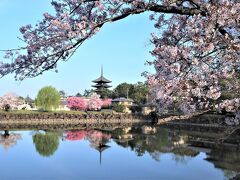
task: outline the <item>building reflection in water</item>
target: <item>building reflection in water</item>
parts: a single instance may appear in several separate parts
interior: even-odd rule
[[[164,153],[172,153],[173,159],[178,163],[185,163],[193,157],[197,156],[200,153],[188,147],[186,143],[187,139],[187,135],[179,135],[170,132],[166,129],[161,128],[157,129],[156,127],[146,126],[136,127],[132,128],[127,132],[122,129],[115,129],[112,133],[115,142],[119,145],[126,148],[129,147],[133,151],[135,151],[138,156],[142,156],[147,153],[154,159],[157,161],[160,161],[160,156]]]
[[[200,138],[199,132],[195,135],[194,133],[182,132],[170,129],[157,127],[149,125],[145,126],[135,126],[120,128],[114,128],[106,130],[77,130],[53,132],[54,131],[39,131],[34,133],[32,137],[36,150],[41,156],[48,157],[53,155],[57,150],[59,146],[59,141],[61,137],[65,141],[88,141],[91,148],[94,148],[99,154],[99,160],[101,165],[103,153],[110,148],[110,143],[115,143],[123,148],[127,148],[135,152],[137,156],[142,156],[148,153],[155,161],[160,161],[162,155],[168,153],[172,155],[172,159],[177,163],[186,164],[191,159],[197,156],[201,152],[206,153],[206,160],[214,164],[215,167],[223,170],[227,177],[231,177],[236,172],[240,172],[240,152],[235,150],[221,148],[217,149],[203,149],[200,147],[190,147],[188,144],[189,140]],[[17,141],[21,139],[21,134],[5,131],[0,136],[0,144],[6,149],[10,148],[17,144]],[[205,132],[204,137],[208,136]]]
[[[65,132],[65,136],[64,134],[65,140],[75,141],[86,140],[90,142],[90,147],[91,147],[98,151],[99,153],[100,164],[102,164],[102,153],[107,149],[111,147],[108,145],[107,144],[111,138],[111,134],[102,132],[103,131],[95,130],[81,130],[79,131],[69,131]]]
[[[90,142],[90,146],[98,151],[100,156],[99,155],[100,159],[100,166],[102,163],[102,155],[103,151],[104,151],[109,148],[111,147],[108,145],[107,144],[111,138],[111,134],[107,134],[100,131],[95,130],[91,130],[89,131],[88,131],[86,135],[86,139]]]

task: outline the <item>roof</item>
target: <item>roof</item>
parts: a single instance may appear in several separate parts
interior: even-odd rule
[[[33,98],[32,100],[28,95],[25,99],[25,101],[30,103],[34,102]]]
[[[110,83],[113,82],[107,79],[103,76],[100,76],[100,77],[93,81],[91,82],[98,83]]]
[[[98,83],[110,83],[113,82],[107,79],[103,76],[103,67],[101,67],[101,76],[95,80],[91,82]]]
[[[153,103],[146,103],[141,106],[143,107],[153,107],[157,106]]]
[[[108,88],[113,87],[106,84],[95,84],[97,85],[92,85],[92,87],[100,88],[104,87],[102,88]]]
[[[129,98],[128,99],[124,97],[120,97],[120,98],[113,99],[112,102],[133,102],[133,100]]]

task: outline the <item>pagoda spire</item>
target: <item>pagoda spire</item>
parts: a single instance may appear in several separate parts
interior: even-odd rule
[[[104,73],[103,70],[103,65],[101,65],[101,73],[100,77],[93,81],[91,81],[95,84],[91,86],[95,88],[96,88],[95,91],[96,92],[101,92],[104,90],[102,89],[107,89],[111,87],[110,85],[107,85],[113,81],[111,81],[109,80],[104,77],[103,74]]]

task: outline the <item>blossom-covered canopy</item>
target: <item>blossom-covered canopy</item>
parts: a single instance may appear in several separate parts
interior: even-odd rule
[[[218,99],[221,95],[221,88],[219,85],[219,79],[230,77],[234,79],[239,70],[240,60],[239,56],[240,48],[240,4],[239,0],[53,0],[52,4],[55,9],[55,14],[45,13],[42,21],[35,25],[27,25],[20,28],[22,35],[21,39],[25,42],[26,46],[21,48],[7,51],[5,58],[12,61],[4,60],[0,63],[0,75],[4,76],[10,73],[15,73],[15,78],[21,80],[27,77],[35,77],[50,69],[56,69],[58,61],[65,61],[69,59],[83,42],[95,35],[105,23],[111,23],[126,18],[131,15],[139,14],[148,11],[152,12],[150,19],[155,21],[155,28],[160,31],[152,34],[151,41],[155,48],[151,51],[154,59],[147,62],[155,67],[156,72],[153,74],[146,73],[154,98],[159,110],[163,110],[177,100],[182,110],[186,112],[190,112],[200,108],[208,108],[209,101]],[[230,89],[235,88],[233,84]]]

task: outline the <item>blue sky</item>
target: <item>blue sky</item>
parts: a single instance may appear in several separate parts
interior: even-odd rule
[[[112,86],[114,87],[118,84],[123,82],[134,83],[145,80],[145,78],[140,76],[143,71],[153,71],[153,69],[145,65],[146,60],[152,60],[153,58],[149,53],[151,46],[149,41],[150,33],[154,31],[153,23],[149,21],[148,14],[143,14],[130,17],[126,19],[113,23],[105,25],[100,31],[100,32],[82,45],[71,59],[67,62],[59,62],[58,67],[59,73],[52,72],[48,72],[38,77],[31,79],[27,79],[21,82],[16,82],[12,75],[0,79],[0,96],[7,92],[14,92],[24,97],[28,95],[34,98],[40,88],[47,85],[51,85],[55,87],[59,90],[65,90],[69,95],[73,95],[78,92],[82,92],[86,89],[90,89],[92,84],[91,81],[97,78],[100,74],[101,65],[103,65],[105,77],[113,81]],[[44,12],[51,12],[52,8],[50,4],[50,0],[39,1],[29,0],[0,0],[0,49],[9,49],[18,47],[22,43],[16,38],[20,36],[19,27],[26,24],[34,24],[41,19]]]

